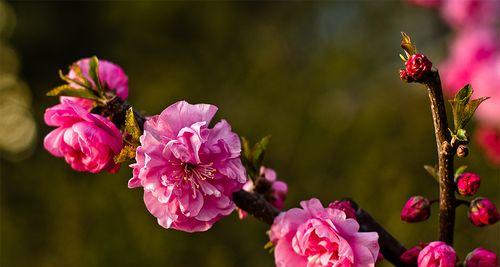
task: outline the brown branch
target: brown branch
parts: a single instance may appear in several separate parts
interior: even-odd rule
[[[438,156],[438,171],[440,196],[439,211],[439,240],[443,241],[453,246],[454,225],[455,219],[455,187],[453,177],[453,163],[454,149],[451,144],[451,140],[444,101],[439,74],[437,70],[432,70],[427,79],[424,83],[427,87],[430,101],[433,120],[434,125]]]
[[[280,211],[264,199],[262,195],[256,193],[252,193],[242,190],[233,193],[233,200],[238,207],[252,215],[256,218],[264,222],[271,226],[275,218],[279,215]]]

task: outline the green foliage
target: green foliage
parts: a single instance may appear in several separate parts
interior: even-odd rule
[[[466,131],[464,130],[467,124],[473,116],[476,110],[480,104],[489,97],[484,97],[476,99],[470,100],[473,93],[472,87],[468,84],[458,91],[453,99],[449,100],[452,107],[455,131],[451,133],[456,138],[461,141],[466,141],[468,140]]]
[[[437,181],[439,181],[439,177],[437,171],[438,167],[436,166],[424,165],[424,169]]]
[[[262,164],[268,144],[270,140],[271,136],[269,135],[264,137],[251,148],[248,140],[244,137],[241,138],[242,142],[242,161],[247,171],[247,175],[253,180],[258,176],[259,169]]]
[[[406,56],[406,58],[402,55],[400,53],[400,57],[405,61],[412,55],[416,54],[417,53],[417,49],[415,45],[411,42],[411,37],[404,32],[401,32],[402,37],[401,46],[405,52]]]
[[[117,163],[121,163],[126,161],[135,157],[136,148],[141,144],[139,139],[141,135],[141,131],[137,122],[135,118],[133,108],[131,107],[127,110],[125,120],[125,124],[122,130],[123,134],[124,145],[122,149],[119,154],[114,157],[114,161]]]
[[[96,86],[96,88],[95,88],[98,92],[102,92],[103,90],[101,83],[100,83],[98,67],[99,69],[99,62],[97,57],[95,56],[94,56],[90,59],[89,64],[89,75],[93,81]]]
[[[465,170],[469,167],[465,165],[463,165],[461,166],[460,167],[456,169],[454,176],[456,178],[461,175],[461,174],[465,172]]]
[[[93,91],[91,91],[85,88],[75,88],[70,86],[66,84],[67,85],[62,85],[52,89],[48,92],[45,94],[48,96],[69,96],[83,98],[94,100],[99,100],[99,97],[94,94]]]

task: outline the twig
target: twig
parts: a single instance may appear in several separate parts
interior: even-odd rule
[[[430,101],[433,120],[434,125],[438,156],[438,171],[440,195],[439,211],[439,239],[453,246],[454,225],[455,219],[455,187],[453,177],[453,158],[455,150],[451,144],[451,139],[449,131],[447,118],[439,74],[437,70],[432,70],[427,79],[424,83],[427,87]]]

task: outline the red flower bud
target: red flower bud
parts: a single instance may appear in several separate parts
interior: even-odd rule
[[[407,201],[402,210],[401,215],[401,220],[412,223],[415,222],[420,222],[425,220],[429,218],[430,214],[430,204],[429,200],[421,196],[413,196]]]
[[[483,248],[477,248],[468,254],[466,258],[464,263],[465,267],[499,267],[498,262],[497,255],[493,252],[489,250],[487,250]]]
[[[410,83],[408,82],[412,82],[414,81],[413,78],[409,77],[406,72],[405,70],[401,69],[400,71],[399,69],[400,77],[401,80]]]
[[[496,223],[499,219],[499,214],[497,209],[494,203],[492,203],[489,199],[485,198],[476,198],[471,202],[470,207],[468,212],[468,216],[471,222],[476,226],[480,227]]]
[[[427,243],[420,243],[420,244],[411,248],[407,250],[400,256],[400,260],[407,265],[417,265],[418,259],[419,254],[422,249],[427,246]]]
[[[406,75],[412,78],[417,81],[421,80],[430,71],[432,67],[432,62],[430,62],[426,56],[422,54],[415,54],[411,56],[410,56],[408,60],[406,61],[405,66]]]
[[[481,180],[479,176],[477,174],[473,173],[464,173],[462,174],[456,178],[455,183],[456,181],[457,190],[460,195],[467,196],[471,196],[477,193]]]
[[[345,200],[341,200],[339,201],[335,201],[331,203],[330,203],[328,207],[333,209],[337,209],[341,210],[345,212],[347,218],[357,219],[356,218],[356,212],[355,210],[349,201]]]

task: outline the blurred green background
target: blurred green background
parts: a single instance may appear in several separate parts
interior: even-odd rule
[[[2,140],[19,140],[2,147],[1,179],[0,266],[273,266],[273,257],[262,249],[267,240],[265,225],[251,218],[240,222],[234,214],[220,221],[209,232],[192,234],[162,229],[144,207],[141,189],[129,190],[126,185],[132,171],[124,165],[118,175],[76,173],[61,159],[53,157],[43,149],[42,139],[51,129],[43,124],[43,111],[58,101],[44,95],[47,90],[61,83],[56,73],[78,59],[95,55],[123,66],[130,79],[130,103],[150,114],[158,113],[171,103],[184,99],[194,103],[212,103],[220,107],[217,118],[226,118],[238,133],[254,141],[268,133],[273,136],[265,162],[267,166],[274,168],[290,188],[286,208],[297,206],[300,200],[318,196],[324,203],[346,196],[352,197],[407,246],[436,239],[437,210],[434,206],[432,218],[425,223],[407,224],[400,221],[398,213],[409,196],[419,194],[433,198],[438,196],[436,183],[422,169],[423,164],[433,164],[436,157],[432,122],[426,91],[420,86],[403,84],[397,75],[402,61],[398,58],[401,29],[410,33],[419,46],[436,63],[443,59],[452,33],[433,12],[395,1],[340,1],[308,3],[130,2],[75,3],[53,2],[2,2],[0,15],[1,43],[2,104],[15,103],[14,108],[3,112]],[[474,227],[467,221],[465,208],[460,208],[457,215],[456,248],[461,259],[478,245],[499,252],[500,224],[480,229]],[[470,157],[457,163],[467,165],[483,177],[480,194],[499,202],[500,171],[489,164],[473,143]],[[27,123],[25,130],[13,133],[13,125]],[[12,127],[5,127],[8,117]]]

